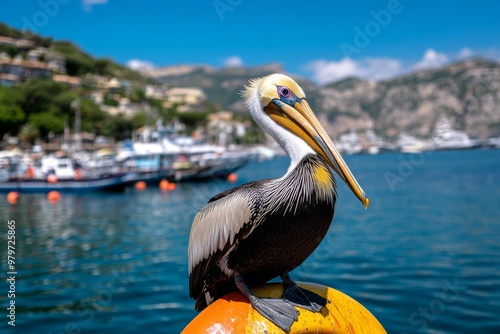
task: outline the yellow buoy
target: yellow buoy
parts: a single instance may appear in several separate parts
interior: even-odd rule
[[[298,283],[302,288],[312,291],[321,296],[326,297],[329,302],[321,312],[313,312],[297,307],[300,313],[297,321],[293,323],[288,334],[322,333],[339,334],[370,334],[387,333],[377,319],[363,306],[355,300],[340,291],[321,285],[309,283]],[[281,334],[286,333],[255,310],[241,293],[233,292],[212,303],[188,324],[182,332],[184,334],[211,333],[256,333]],[[255,295],[262,298],[281,298],[283,291],[283,286],[279,283],[270,283],[251,289]]]
[[[17,204],[20,198],[20,194],[19,192],[13,191],[14,192],[9,192],[7,195],[7,202],[10,204]]]
[[[60,194],[59,192],[54,190],[55,191],[50,191],[47,195],[48,200],[53,203],[58,201],[60,198]]]

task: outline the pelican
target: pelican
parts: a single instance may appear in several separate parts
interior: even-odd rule
[[[297,318],[298,312],[293,305],[317,312],[327,303],[326,299],[310,291],[301,288],[289,278],[289,272],[301,264],[318,246],[327,232],[332,221],[337,194],[335,178],[330,168],[337,173],[367,209],[369,200],[310,107],[303,91],[294,80],[284,74],[272,74],[261,78],[251,80],[242,93],[245,103],[257,124],[277,141],[290,157],[290,165],[285,175],[277,179],[269,179],[251,182],[223,192],[211,198],[207,204],[200,209],[193,221],[190,233],[188,251],[190,296],[196,300],[195,309],[201,311],[213,301],[234,290],[239,290],[258,312],[284,330],[288,330]],[[250,287],[265,283],[276,277],[281,277],[284,287],[283,299],[259,298],[252,294]]]

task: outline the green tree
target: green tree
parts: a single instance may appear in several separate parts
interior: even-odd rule
[[[140,128],[146,125],[147,125],[148,120],[148,116],[147,112],[143,111],[139,111],[132,116],[130,122],[131,120],[131,125],[133,130]]]
[[[89,55],[83,52],[82,50],[72,43],[67,41],[58,41],[53,43],[54,50],[64,55],[66,60],[66,70],[69,75],[76,76],[81,76],[85,74],[90,72],[94,72],[95,68],[94,59]]]
[[[21,104],[24,98],[24,97],[16,88],[12,87],[13,88],[0,87],[0,139],[5,133],[9,133],[13,135],[17,134],[19,130],[25,119],[25,114],[21,108]]]
[[[23,33],[21,31],[11,28],[5,24],[4,23],[0,23],[0,36],[5,36],[19,39],[23,37]]]
[[[46,137],[51,131],[57,134],[63,133],[64,129],[64,123],[65,125],[64,119],[55,115],[54,112],[48,111],[47,112],[43,112],[30,115],[28,119],[28,124],[30,124],[34,127],[38,129],[41,136]]]
[[[80,109],[81,107],[82,130],[85,131],[95,133],[99,135],[105,132],[102,128],[102,122],[107,118],[106,113],[101,110],[98,105],[96,105],[93,101],[89,99],[83,98],[81,100],[81,104]]]
[[[53,104],[56,108],[56,114],[65,117],[69,120],[69,116],[73,115],[74,111],[71,106],[74,101],[78,99],[78,94],[75,92],[68,89],[64,90],[55,96],[52,101]]]
[[[129,100],[130,98],[131,102],[138,103],[144,102],[146,99],[145,92],[143,88],[139,87],[134,87],[129,95]]]
[[[19,86],[20,91],[24,94],[25,98],[22,104],[22,108],[28,116],[35,113],[47,111],[54,103],[54,98],[64,91],[68,89],[67,87],[63,85],[50,80],[40,79],[32,79]]]
[[[126,117],[122,114],[119,114],[109,119],[109,120],[112,125],[109,129],[110,131],[108,135],[113,137],[118,140],[123,140],[131,137],[132,133],[134,129],[130,118]]]
[[[207,118],[210,113],[208,112],[186,112],[184,113],[178,113],[177,116],[180,122],[184,123],[188,129],[193,129],[200,125],[202,125],[206,123]]]
[[[16,56],[21,53],[21,51],[17,46],[13,45],[0,45],[0,52],[3,52],[7,54],[10,58],[14,58]],[[0,35],[1,37],[1,33]]]

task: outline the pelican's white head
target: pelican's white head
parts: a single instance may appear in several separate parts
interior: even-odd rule
[[[291,158],[293,168],[307,153],[318,153],[346,183],[363,204],[368,208],[369,200],[349,169],[342,157],[309,106],[304,92],[298,84],[291,78],[282,74],[272,74],[265,77],[252,80],[242,94],[253,118],[261,128],[275,139]]]

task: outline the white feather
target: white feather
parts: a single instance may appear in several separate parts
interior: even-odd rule
[[[295,168],[295,167],[306,154],[315,154],[312,149],[306,142],[282,127],[272,120],[263,110],[264,106],[262,106],[259,94],[259,88],[258,90],[259,81],[257,81],[252,83],[248,89],[251,90],[246,97],[246,103],[252,116],[258,125],[267,133],[273,137],[289,156],[291,160],[291,164],[285,176]]]
[[[251,215],[248,199],[245,194],[237,193],[233,193],[216,201],[208,203],[199,211],[194,220],[191,228],[188,251],[189,273],[191,273],[195,265],[207,258],[218,250],[223,250],[227,243],[233,244],[235,235],[239,232],[244,223],[248,223]]]

